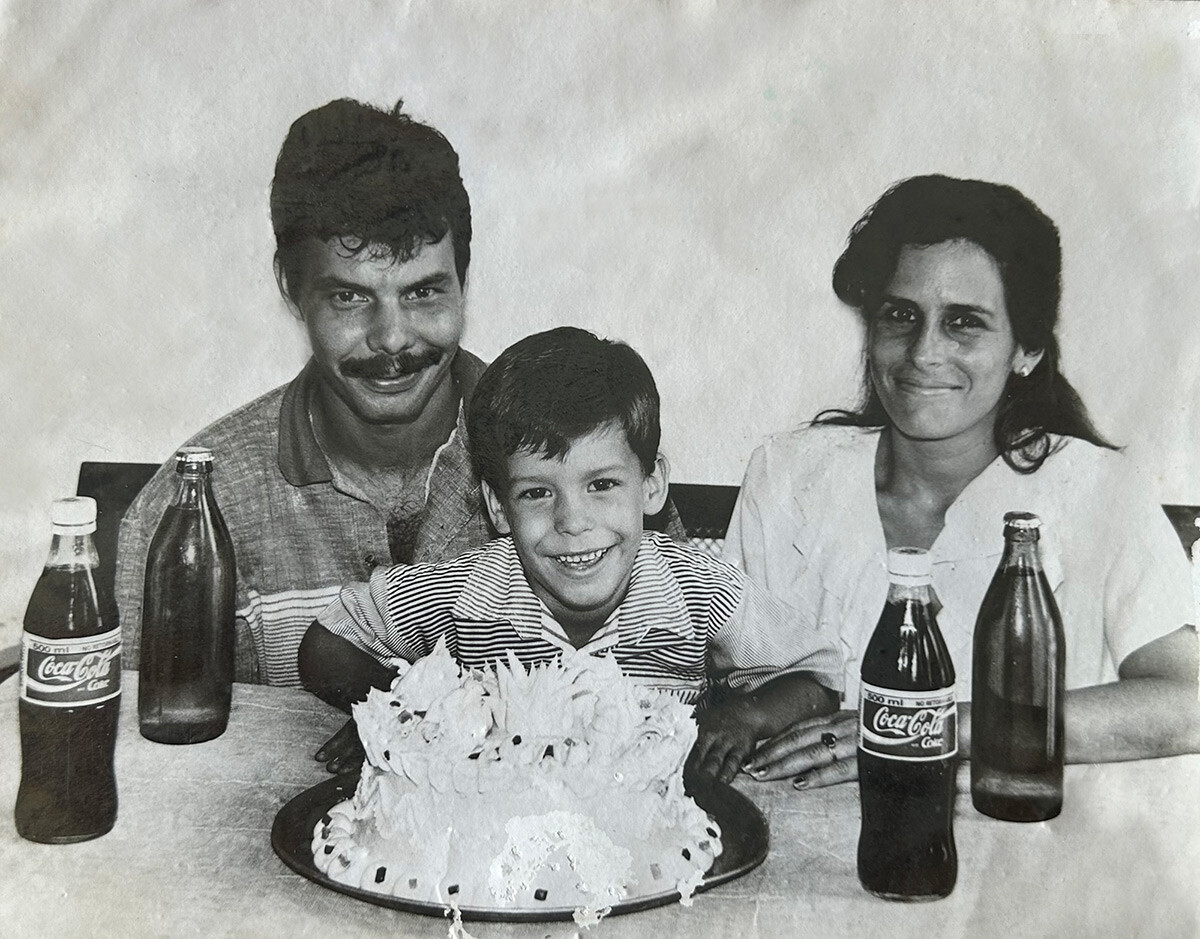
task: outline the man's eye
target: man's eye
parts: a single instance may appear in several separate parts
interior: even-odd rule
[[[366,302],[366,298],[361,294],[355,291],[349,290],[340,290],[331,294],[331,299],[335,305],[342,306],[350,306],[359,304]]]
[[[529,487],[518,492],[517,497],[519,499],[530,501],[538,500],[548,498],[550,494],[548,487]]]
[[[592,481],[591,490],[599,492],[606,492],[612,490],[620,485],[620,481],[615,479],[607,478],[603,478]]]
[[[405,295],[407,300],[414,301],[421,301],[433,298],[439,291],[435,288],[430,286],[416,287]]]

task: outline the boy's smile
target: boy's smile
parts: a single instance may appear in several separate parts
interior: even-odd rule
[[[667,495],[667,468],[661,457],[648,477],[620,425],[607,425],[575,440],[561,458],[521,451],[508,458],[508,490],[497,495],[485,482],[483,489],[491,516],[500,533],[511,534],[529,586],[572,637],[590,638],[624,598],[643,529],[645,515],[660,511]]]
[[[603,549],[595,551],[557,556],[556,560],[568,570],[588,571],[607,555],[609,549]]]

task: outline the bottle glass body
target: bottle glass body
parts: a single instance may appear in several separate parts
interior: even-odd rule
[[[193,743],[215,738],[225,731],[230,713],[234,665],[235,563],[231,540],[209,484],[210,463],[180,462],[178,493],[166,510],[151,542],[147,559],[143,604],[138,703],[140,731],[146,738],[163,743]]]
[[[859,880],[867,891],[886,899],[933,900],[951,894],[957,878],[957,855],[953,832],[957,727],[953,664],[937,626],[928,583],[916,586],[891,583],[883,612],[863,657],[858,759],[862,819],[857,856]]]
[[[100,619],[101,604],[93,574],[97,560],[90,534],[61,534],[55,531],[49,560],[33,590],[23,623],[19,712],[22,766],[14,817],[18,834],[29,840],[47,843],[71,843],[98,837],[112,829],[117,816],[117,789],[113,762],[120,698],[120,634]]]
[[[1038,821],[1055,817],[1061,811],[1063,779],[1065,642],[1060,614],[1040,562],[1037,528],[1013,528],[1006,524],[1006,551],[984,598],[975,628],[973,658],[971,786],[973,805],[988,816],[1011,821]]]

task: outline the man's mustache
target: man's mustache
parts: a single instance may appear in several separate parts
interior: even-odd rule
[[[343,376],[351,378],[380,379],[392,379],[406,376],[437,364],[441,359],[441,354],[437,349],[419,353],[401,353],[393,356],[381,354],[370,358],[349,360],[340,364],[339,369]]]

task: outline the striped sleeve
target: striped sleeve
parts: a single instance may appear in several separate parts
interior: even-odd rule
[[[386,664],[397,658],[412,662],[432,652],[438,638],[453,632],[452,607],[465,582],[469,568],[467,555],[454,561],[435,565],[401,565],[376,569],[368,583],[352,583],[342,588],[337,599],[318,616],[317,621],[328,630]]]
[[[754,581],[734,571],[742,583],[740,600],[728,616],[723,608],[714,605],[709,635],[709,652],[714,670],[730,687],[742,692],[749,692],[779,675],[797,673],[809,674],[822,685],[840,693],[843,689],[843,665],[835,638],[824,634],[816,624],[768,592]]]

